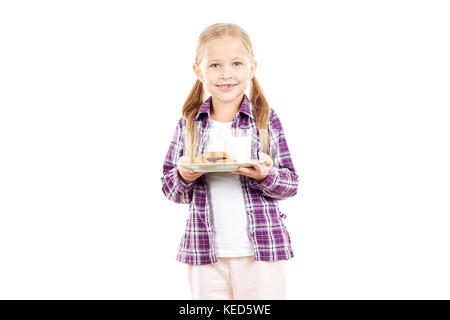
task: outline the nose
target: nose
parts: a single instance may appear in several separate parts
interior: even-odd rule
[[[225,79],[230,78],[231,78],[230,69],[228,66],[224,66],[222,70],[221,78]]]

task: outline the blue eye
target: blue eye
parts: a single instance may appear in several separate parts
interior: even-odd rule
[[[214,68],[215,65],[220,65],[218,63],[214,63],[209,66]],[[242,63],[240,62],[234,62],[235,65],[236,63],[242,65]]]

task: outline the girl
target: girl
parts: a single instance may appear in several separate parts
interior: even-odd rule
[[[167,198],[177,203],[189,204],[189,214],[184,235],[179,246],[177,260],[188,265],[188,279],[193,299],[286,299],[286,283],[283,262],[293,256],[289,234],[282,220],[286,216],[279,211],[277,201],[297,195],[298,176],[292,162],[280,120],[268,103],[254,74],[257,65],[254,59],[252,44],[247,33],[237,25],[229,23],[218,23],[207,27],[199,36],[193,68],[198,78],[182,109],[182,113],[163,165],[162,190]],[[214,149],[223,135],[245,129],[251,136],[251,159],[265,159],[265,165],[256,164],[251,168],[240,167],[238,171],[211,173],[194,172],[177,164],[179,160],[191,160],[198,155],[208,151],[224,151]],[[250,100],[244,92],[250,81]],[[212,95],[205,101],[204,88]]]

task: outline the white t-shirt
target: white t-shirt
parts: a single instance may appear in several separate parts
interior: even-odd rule
[[[224,172],[215,172],[213,173],[206,173],[205,177],[209,187],[209,192],[211,207],[211,212],[212,226],[217,257],[227,257],[246,256],[253,255],[253,245],[248,233],[248,223],[243,192],[240,180],[239,174]],[[211,129],[208,142],[205,147],[205,152],[218,151],[223,151],[223,141],[225,136],[231,136],[231,126],[232,122],[220,122],[210,118]]]

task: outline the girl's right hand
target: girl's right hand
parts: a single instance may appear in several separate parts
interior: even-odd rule
[[[204,174],[206,173],[204,172],[194,172],[192,169],[184,167],[178,164],[177,168],[180,176],[182,180],[185,184],[188,184],[195,180]],[[181,162],[187,162],[189,158],[186,156],[182,156],[180,159]]]

